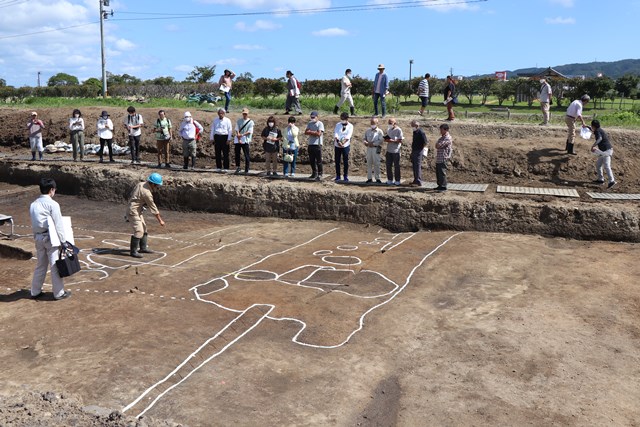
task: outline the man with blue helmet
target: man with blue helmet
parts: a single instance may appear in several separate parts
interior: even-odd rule
[[[129,201],[129,205],[126,217],[131,223],[134,232],[131,238],[130,247],[130,256],[137,258],[141,258],[140,253],[153,253],[147,246],[148,236],[146,224],[142,215],[144,208],[147,207],[156,218],[161,226],[166,225],[161,216],[153,198],[152,192],[156,191],[164,183],[161,175],[157,173],[152,173],[145,182],[138,183],[132,192]]]

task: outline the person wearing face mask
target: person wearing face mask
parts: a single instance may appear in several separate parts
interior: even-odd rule
[[[546,126],[549,124],[550,112],[550,106],[552,102],[552,90],[550,84],[543,77],[540,81],[541,86],[539,98],[540,102],[540,105],[543,117],[543,122],[539,124],[542,126]]]
[[[422,164],[423,153],[428,143],[427,137],[421,128],[417,120],[412,120],[411,125],[413,130],[412,149],[410,158],[411,158],[414,179],[411,185],[414,186],[422,186],[421,166]]]
[[[336,125],[334,133],[334,148],[335,158],[336,176],[335,181],[339,182],[341,177],[340,172],[340,165],[342,159],[343,161],[343,177],[345,182],[348,182],[348,166],[350,147],[350,143],[353,133],[353,125],[349,121],[349,115],[345,112],[343,112],[340,117],[341,121]]]
[[[181,123],[178,131],[183,141],[182,146],[184,162],[183,169],[188,169],[189,163],[189,159],[191,159],[191,168],[194,169],[197,150],[197,142],[204,130],[203,126],[200,123],[193,119],[191,113],[187,111],[184,115],[183,121]]]
[[[261,134],[263,141],[263,147],[265,154],[265,160],[267,172],[266,176],[278,176],[277,170],[277,158],[282,137],[282,131],[276,127],[276,121],[274,116],[270,116],[267,120],[267,125],[263,130]]]
[[[294,177],[298,153],[299,143],[298,139],[299,129],[295,124],[297,119],[293,116],[288,117],[288,125],[285,130],[283,137],[286,137],[283,143],[283,172],[285,177],[289,173],[288,177]],[[284,161],[284,156],[288,154],[292,156],[292,161],[288,162]],[[290,166],[290,173],[289,171]]]
[[[113,152],[112,148],[113,134],[114,126],[107,111],[102,111],[101,115],[98,119],[96,127],[97,127],[97,131],[100,142],[99,161],[101,164],[103,161],[103,156],[105,144],[106,144],[108,149],[109,155],[109,161],[112,163],[116,161],[113,158]]]
[[[312,168],[312,175],[308,178],[318,181],[322,180],[323,169],[322,160],[322,148],[324,128],[323,123],[319,120],[317,111],[313,111],[310,115],[310,120],[307,125],[305,131],[305,135],[309,136],[308,143],[309,160]]]
[[[380,157],[384,133],[378,126],[378,118],[371,118],[370,127],[365,133],[363,140],[366,147],[367,179],[366,183],[372,183],[372,170],[375,177],[376,183],[381,184],[380,175]]]
[[[237,120],[235,130],[236,136],[234,140],[234,149],[236,170],[234,174],[239,174],[241,171],[240,165],[241,153],[242,152],[245,162],[245,166],[244,170],[245,174],[248,174],[250,165],[250,145],[254,130],[254,124],[253,120],[249,118],[249,112],[248,108],[242,108],[242,117]]]
[[[142,132],[141,128],[143,127],[144,123],[142,116],[136,113],[135,107],[131,106],[127,110],[128,113],[124,120],[124,125],[128,132],[129,144],[131,152],[131,164],[137,163],[140,164],[140,155],[139,151],[140,145],[140,141]]]
[[[232,124],[229,118],[225,117],[226,111],[224,108],[219,108],[217,112],[217,116],[213,121],[210,134],[210,141],[214,141],[216,164],[216,170],[221,171],[223,167],[226,172],[229,168],[230,162],[230,158],[229,154],[230,150],[230,146],[232,142],[233,132]]]
[[[384,141],[387,142],[386,161],[387,185],[394,185],[398,186],[401,184],[400,165],[400,150],[403,139],[403,132],[397,125],[396,119],[392,118],[388,122],[388,129],[387,133],[384,137]]]
[[[78,150],[80,155],[80,160],[83,161],[84,157],[84,133],[85,125],[84,120],[81,113],[79,109],[74,109],[72,115],[72,116],[69,120],[70,137],[73,150],[73,160],[77,161]]]
[[[351,92],[352,82],[351,84],[352,70],[347,68],[341,82],[341,91],[340,93],[341,97],[339,101],[334,108],[333,114],[337,114],[340,108],[345,101],[349,101],[351,116],[355,116],[355,108],[353,98]]]

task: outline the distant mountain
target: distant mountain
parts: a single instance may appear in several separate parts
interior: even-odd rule
[[[640,75],[640,59],[627,59],[613,62],[601,62],[581,63],[569,64],[550,67],[567,76],[578,76],[595,77],[600,73],[611,78],[616,79],[626,74],[631,74]],[[544,70],[549,67],[543,67],[541,68],[526,68],[508,71],[508,78],[515,78],[518,74],[535,73]]]

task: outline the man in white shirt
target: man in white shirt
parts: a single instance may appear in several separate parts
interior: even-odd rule
[[[182,148],[183,152],[184,164],[183,169],[188,169],[189,163],[189,159],[191,159],[191,168],[195,169],[195,160],[197,152],[197,144],[204,129],[200,123],[193,119],[191,113],[187,111],[184,113],[184,117],[179,129],[179,133],[183,140]]]
[[[50,178],[42,178],[39,185],[41,196],[30,205],[30,214],[37,256],[37,262],[31,285],[31,297],[38,300],[43,294],[42,289],[46,274],[50,266],[51,279],[54,299],[59,300],[67,298],[71,295],[71,291],[65,291],[63,282],[56,265],[56,260],[58,260],[60,247],[53,247],[50,240],[48,218],[51,218],[60,242],[66,242],[60,208],[58,203],[53,200],[56,190],[56,182]]]
[[[576,128],[575,124],[578,119],[582,122],[582,127],[586,127],[582,114],[583,106],[590,101],[590,96],[585,94],[579,99],[572,102],[567,109],[565,119],[568,129],[568,135],[565,150],[570,154],[575,155],[574,149],[575,133]]]
[[[341,91],[340,93],[341,97],[339,101],[334,108],[333,114],[337,114],[340,108],[345,101],[349,101],[351,116],[355,116],[355,108],[354,103],[351,92],[352,82],[351,84],[352,69],[346,69],[345,74],[341,81]]]
[[[549,124],[550,112],[550,108],[552,97],[552,90],[550,85],[545,78],[540,79],[541,87],[539,98],[540,102],[541,109],[543,116],[543,122],[539,124],[542,126],[546,126]]]
[[[230,162],[229,158],[230,144],[232,143],[233,131],[232,124],[229,118],[225,117],[226,111],[224,108],[219,108],[217,113],[218,117],[213,120],[210,136],[210,140],[214,142],[216,163],[216,170],[220,172],[223,167],[225,171],[229,169]]]

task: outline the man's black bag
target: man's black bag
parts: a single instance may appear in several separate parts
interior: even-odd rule
[[[61,277],[67,277],[72,275],[76,273],[81,269],[78,257],[79,249],[66,241],[63,245],[63,249],[59,251],[59,258],[56,262],[56,266]]]

